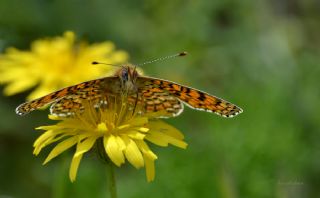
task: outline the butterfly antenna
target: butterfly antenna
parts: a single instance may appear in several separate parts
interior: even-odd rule
[[[96,65],[100,64],[112,66],[117,67],[123,67],[121,65],[117,65],[106,63],[94,61],[90,64],[95,65]]]
[[[185,52],[182,52],[172,55],[167,56],[159,58],[149,61],[139,64],[135,64],[138,66],[142,66],[148,64],[150,64],[156,62],[165,60],[177,57],[185,56],[189,53]]]

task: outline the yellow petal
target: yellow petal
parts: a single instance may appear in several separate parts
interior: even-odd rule
[[[0,83],[7,83],[18,80],[20,79],[16,79],[22,76],[26,75],[26,68],[19,67],[15,67],[15,66],[11,64],[13,64],[17,65],[22,63],[14,62],[6,66],[6,68],[1,70],[0,75]],[[0,59],[1,63],[0,66],[4,66],[5,64]]]
[[[41,144],[49,138],[53,136],[54,136],[54,132],[51,130],[49,130],[47,131],[40,136],[36,139],[33,145],[33,147],[36,147]]]
[[[110,58],[109,56],[110,61],[113,62],[119,63],[124,62],[122,61],[128,59],[128,53],[127,53],[124,51],[119,50],[119,51],[114,52],[111,56]]]
[[[126,149],[124,151],[125,155],[128,160],[135,168],[139,168],[144,166],[144,161],[141,153],[136,143],[131,139],[125,136],[122,136],[122,138],[124,141],[126,145]]]
[[[131,130],[125,133],[129,136],[129,137],[134,139],[143,140],[146,135],[138,132],[139,131]]]
[[[138,130],[141,132],[146,133],[151,129],[144,127],[140,127]]]
[[[50,153],[46,159],[43,164],[45,164],[55,157],[63,152],[74,145],[78,142],[78,137],[76,136],[72,136],[74,137],[71,137],[63,141],[56,145],[52,151]]]
[[[38,155],[42,148],[59,140],[66,137],[67,136],[69,136],[67,132],[66,134],[64,130],[48,130],[36,139],[33,145],[34,149],[35,147],[33,154]]]
[[[48,130],[46,131],[50,130],[53,130],[59,128],[57,125],[50,125],[46,126],[41,126],[34,129],[39,130]]]
[[[122,152],[126,147],[125,143],[124,142],[121,137],[117,136],[116,135],[116,140],[119,147]]]
[[[146,172],[147,181],[150,182],[154,180],[155,176],[155,172],[154,159],[152,159],[148,158],[145,154],[144,157],[145,164]]]
[[[185,142],[175,138],[171,136],[166,135],[166,134],[155,131],[149,132],[145,138],[146,139],[151,142],[157,145],[167,147],[169,143],[173,145],[181,148],[185,148],[187,147],[187,143],[185,143]]]
[[[89,137],[81,142],[77,144],[77,149],[75,154],[73,155],[76,157],[80,155],[82,155],[86,152],[90,150],[94,144],[97,138],[96,136],[91,136],[93,137]]]
[[[55,90],[56,89],[51,88],[51,86],[49,87],[43,84],[42,84],[34,90],[30,95],[28,95],[27,99],[30,100],[32,100],[38,98],[47,94]]]
[[[54,136],[51,136],[41,142],[38,142],[40,143],[34,145],[34,149],[33,154],[37,156],[41,151],[44,147],[52,143],[54,139]]]
[[[146,156],[151,159],[155,160],[157,159],[157,155],[154,154],[150,149],[147,144],[143,141],[141,141],[137,140],[136,143],[139,148],[144,155],[145,156]]]
[[[70,31],[65,31],[63,35],[63,38],[67,40],[70,44],[73,43],[76,37],[74,32]]]
[[[116,137],[112,135],[108,136],[104,136],[103,143],[104,141],[104,145],[106,152],[113,163],[114,162],[117,166],[121,166],[125,161],[125,160],[122,149],[123,149],[122,146],[124,145],[119,145]]]
[[[146,173],[147,181],[150,182],[154,180],[155,176],[155,171],[154,162],[157,158],[157,157],[150,149],[147,144],[143,141],[136,141],[137,144],[140,150],[142,151],[145,163]]]
[[[83,155],[81,154],[76,156],[76,154],[74,154],[70,167],[69,172],[69,177],[72,183],[73,182],[74,182],[76,178],[77,174],[77,171],[81,160]]]
[[[56,115],[49,114],[48,117],[49,119],[54,120],[62,120],[62,118]]]
[[[36,85],[37,84],[37,80],[33,78],[25,78],[23,79],[17,80],[7,85],[4,90],[4,94],[9,96],[12,95],[22,92]]]
[[[103,59],[103,56],[105,56],[105,54],[112,52],[113,48],[110,48],[110,44],[113,45],[110,41],[108,45],[108,43],[103,43],[97,44],[97,43],[87,47],[83,49],[83,56],[81,58],[83,59],[87,59],[92,61],[94,57],[98,57]],[[100,63],[101,62],[104,61],[99,59]]]
[[[49,137],[45,140],[43,142],[39,142],[39,144],[34,145],[34,149],[33,153],[34,155],[38,155],[44,147],[57,141],[59,141],[59,140],[69,136],[69,134],[64,134],[60,135],[53,135]]]
[[[57,126],[57,128],[64,129],[69,129],[69,131],[80,129],[78,130],[92,130],[92,127],[85,121],[87,120],[77,119],[70,118],[66,118],[61,122],[53,126]]]
[[[114,51],[115,46],[112,42],[108,41],[98,44],[95,44],[91,46],[91,50],[95,51],[95,53],[97,53],[102,50],[104,54],[105,53],[107,54],[112,53],[113,49]]]
[[[153,131],[145,137],[145,139],[159,146],[163,146],[164,147],[168,146],[169,140],[168,142],[168,137],[163,134],[156,131]]]
[[[161,132],[180,140],[184,139],[184,136],[179,130],[172,126],[160,120],[153,120],[148,123],[148,127],[152,128],[153,131],[156,131]]]
[[[140,127],[148,123],[148,118],[146,117],[136,117],[132,119],[128,121],[127,120],[127,124],[129,124],[133,126],[138,126]]]
[[[120,129],[118,130],[124,129],[130,127],[130,125],[128,124],[124,124],[126,125],[122,125],[116,128]]]

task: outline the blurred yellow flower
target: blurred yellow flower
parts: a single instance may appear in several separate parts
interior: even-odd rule
[[[158,156],[151,151],[146,141],[165,147],[169,144],[182,148],[186,148],[187,144],[183,141],[184,137],[182,133],[172,126],[158,119],[154,118],[155,115],[149,114],[140,115],[122,99],[121,103],[113,100],[103,104],[99,107],[95,107],[89,102],[84,102],[85,112],[77,113],[72,117],[63,118],[50,115],[49,118],[53,120],[60,120],[60,122],[54,125],[37,127],[37,129],[46,130],[34,143],[34,154],[37,156],[44,147],[55,142],[60,141],[52,150],[44,162],[45,164],[69,148],[76,145],[76,149],[70,167],[69,176],[72,183],[76,178],[78,167],[84,154],[90,150],[96,145],[97,149],[104,154],[116,165],[120,167],[127,160],[136,168],[145,167],[147,180],[152,181],[155,175],[154,162]]]
[[[60,88],[75,84],[84,81],[89,80],[103,76],[111,72],[111,67],[106,65],[98,66],[92,66],[91,61],[98,61],[116,64],[126,62],[128,58],[128,54],[124,51],[119,50],[115,51],[113,42],[105,42],[89,45],[83,41],[77,43],[74,32],[68,31],[62,36],[51,38],[37,40],[32,43],[30,51],[23,51],[13,48],[8,48],[5,54],[0,55],[0,84],[7,84],[4,90],[4,95],[13,95],[27,90],[36,87],[28,97],[29,100],[34,99],[54,91]]]

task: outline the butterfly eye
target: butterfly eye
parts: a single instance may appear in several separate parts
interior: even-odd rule
[[[124,69],[123,68],[121,75],[123,81],[128,81],[128,70]]]

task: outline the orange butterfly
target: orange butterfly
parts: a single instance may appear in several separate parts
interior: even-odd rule
[[[217,97],[196,89],[165,80],[143,76],[139,74],[134,65],[124,65],[116,71],[115,75],[85,82],[62,89],[37,99],[19,105],[16,109],[17,115],[23,115],[47,105],[51,104],[50,113],[60,116],[72,115],[75,112],[84,108],[82,100],[95,101],[99,104],[104,102],[105,98],[112,96],[126,95],[129,102],[139,105],[146,112],[165,112],[161,117],[173,117],[179,115],[183,110],[184,104],[194,109],[212,112],[224,117],[232,117],[244,111],[242,109],[231,103]],[[187,54],[184,52],[173,56],[183,56]],[[98,64],[96,61],[92,64]]]

